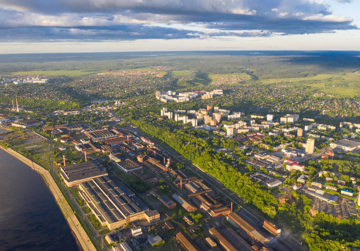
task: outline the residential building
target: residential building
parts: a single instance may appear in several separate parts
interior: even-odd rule
[[[306,147],[306,153],[308,154],[312,154],[314,153],[315,145],[315,139],[308,138],[310,139],[307,140]]]

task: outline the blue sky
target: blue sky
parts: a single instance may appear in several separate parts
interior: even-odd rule
[[[37,53],[60,52],[99,52],[122,51],[170,51],[193,50],[360,50],[360,16],[358,12],[360,8],[360,0],[130,0],[0,0],[0,53]]]

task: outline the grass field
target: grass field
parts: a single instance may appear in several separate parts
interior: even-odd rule
[[[232,73],[230,74],[210,74],[209,77],[213,82],[221,81],[225,81],[230,84],[239,82],[243,80],[248,80],[252,78],[247,74],[245,73]]]
[[[329,94],[333,94],[336,98],[352,98],[355,96],[356,96],[360,95],[360,89],[354,86],[344,87],[331,87],[327,86],[323,83],[318,83],[320,84],[312,84],[308,86],[310,86],[317,89],[318,91]]]
[[[56,70],[52,71],[28,71],[16,72],[12,72],[13,75],[24,75],[33,74],[37,75],[54,76],[62,76],[75,77],[93,74],[100,73],[98,72],[89,72],[77,70],[72,71],[68,70]]]
[[[153,72],[157,71],[156,69],[149,67],[145,67],[143,68],[126,69],[123,69],[123,71],[139,71],[146,72],[148,71]]]
[[[172,71],[171,74],[173,76],[190,76],[192,73],[193,72],[187,71]]]
[[[299,78],[283,78],[262,80],[258,81],[259,83],[268,84],[286,84],[303,85],[314,88],[314,92],[322,92],[326,94],[333,94],[335,98],[352,98],[356,96],[360,95],[360,90],[359,86],[360,78],[360,72],[355,72],[353,73],[324,74],[320,74],[315,76]]]

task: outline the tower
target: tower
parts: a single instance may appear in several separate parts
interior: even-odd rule
[[[315,143],[315,139],[311,139],[311,138],[307,140],[306,147],[306,153],[308,154],[312,154],[314,153]]]
[[[64,166],[66,166],[66,162],[65,155],[63,155],[63,160]]]
[[[19,112],[19,110],[17,98],[16,99],[16,111]]]
[[[300,127],[297,131],[297,136],[299,137],[303,137],[303,129],[301,128]]]
[[[15,111],[14,101],[12,99],[12,108],[13,106],[12,111]]]

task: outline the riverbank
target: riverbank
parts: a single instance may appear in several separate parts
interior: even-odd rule
[[[47,170],[40,166],[18,153],[11,149],[6,149],[0,145],[0,148],[11,155],[27,165],[41,175],[44,181],[49,188],[55,199],[62,212],[78,242],[84,251],[96,251],[96,249],[91,241],[80,223],[66,200],[55,182],[53,178]]]

